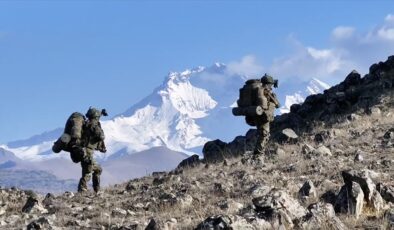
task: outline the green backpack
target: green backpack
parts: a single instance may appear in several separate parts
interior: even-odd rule
[[[256,125],[254,121],[256,117],[264,114],[264,111],[268,109],[268,101],[264,94],[264,89],[259,79],[251,79],[246,81],[244,86],[239,90],[239,98],[237,102],[238,107],[232,108],[232,112],[234,116],[245,116],[246,123],[252,126]]]
[[[54,143],[52,147],[53,152],[58,153],[63,150],[70,153],[71,160],[75,163],[79,163],[82,159],[84,154],[83,147],[83,132],[85,125],[85,118],[82,114],[78,112],[73,112],[67,120],[65,127],[64,132]],[[75,145],[75,140],[78,140],[80,144],[79,146]]]

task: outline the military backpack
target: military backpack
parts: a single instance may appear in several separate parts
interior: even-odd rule
[[[71,160],[75,163],[79,163],[83,158],[84,153],[83,146],[84,141],[83,138],[83,134],[85,126],[86,120],[82,114],[78,112],[73,112],[67,120],[64,130],[64,132],[57,140],[54,144],[52,148],[53,152],[58,153],[63,150],[70,153]]]
[[[236,116],[245,116],[246,123],[252,126],[255,126],[255,118],[264,114],[264,113],[268,108],[268,101],[264,93],[264,89],[260,80],[258,79],[251,79],[246,81],[244,86],[239,90],[239,98],[237,102],[238,107],[233,108],[232,113]]]

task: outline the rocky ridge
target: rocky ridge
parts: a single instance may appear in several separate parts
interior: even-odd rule
[[[159,172],[105,189],[99,195],[92,192],[74,194],[69,192],[56,196],[52,194],[42,196],[30,191],[23,191],[16,189],[0,189],[0,228],[9,229],[17,228],[40,229],[226,229],[394,229],[394,185],[393,181],[394,149],[394,56],[385,61],[371,66],[370,73],[362,78],[354,71],[343,82],[319,95],[308,97],[303,104],[293,106],[290,113],[276,118],[272,125],[273,137],[263,156],[251,156],[255,140],[255,130],[251,129],[245,136],[236,137],[234,141],[227,143],[217,140],[207,143],[202,150],[206,159],[202,160],[195,156],[186,159],[172,172]]]

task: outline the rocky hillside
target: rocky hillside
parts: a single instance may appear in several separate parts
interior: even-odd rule
[[[255,141],[255,130],[251,129],[245,136],[238,136],[230,144],[218,140],[206,143],[203,150],[205,160],[200,160],[195,155],[185,160],[172,172],[156,172],[151,176],[137,179],[105,189],[99,195],[92,192],[80,194],[68,192],[57,196],[50,194],[43,196],[15,189],[0,189],[0,228],[7,229],[71,229],[279,229],[394,229],[394,87],[394,56],[385,61],[371,66],[369,74],[363,77],[355,72],[350,73],[343,82],[317,95],[308,97],[302,105],[292,106],[291,113],[277,117],[272,125],[273,137],[264,155],[256,157],[250,155]]]

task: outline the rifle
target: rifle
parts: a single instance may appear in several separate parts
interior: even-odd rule
[[[97,148],[100,152],[105,153],[107,151],[104,141],[103,140],[99,142]]]
[[[265,90],[264,93],[265,91],[265,96],[270,100],[268,101],[272,101],[275,105],[276,108],[279,108],[280,107],[280,103],[279,102],[273,95],[273,92],[272,94],[269,90],[269,92]]]

